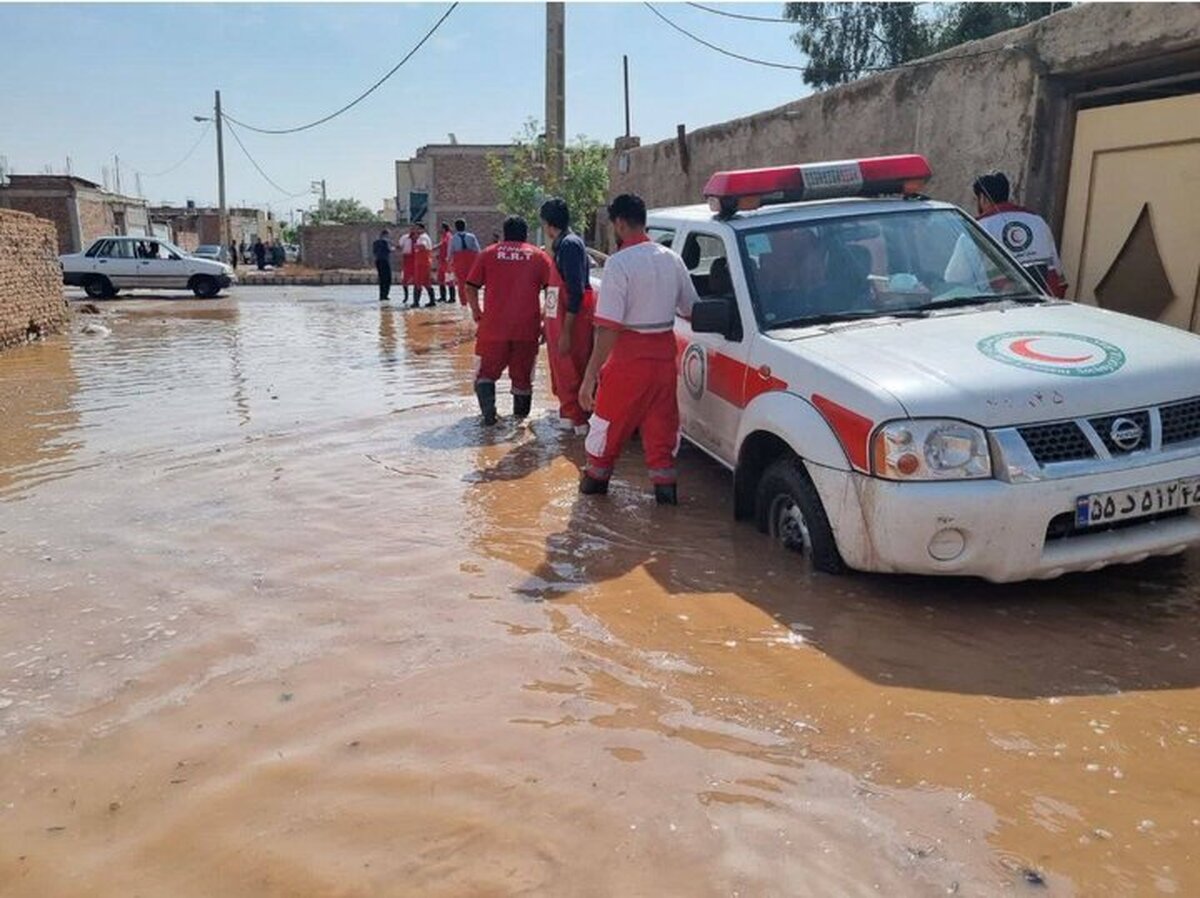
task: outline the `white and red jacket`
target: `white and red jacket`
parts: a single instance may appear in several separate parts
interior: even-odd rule
[[[1000,242],[1021,265],[1045,276],[1046,285],[1055,296],[1065,296],[1066,279],[1051,230],[1043,218],[1022,207],[1007,202],[995,205],[991,210],[979,216],[979,224],[995,239]]]
[[[646,239],[624,247],[608,259],[605,265],[594,319],[596,326],[619,330],[623,339],[627,335],[667,335],[673,354],[674,340],[673,333],[676,313],[689,317],[697,296],[693,283],[680,257],[669,249]],[[613,354],[620,352],[620,338]]]

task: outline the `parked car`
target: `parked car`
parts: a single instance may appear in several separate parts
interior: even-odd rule
[[[705,188],[711,204],[651,212],[648,235],[680,252],[700,295],[690,320],[676,319],[681,422],[686,438],[733,472],[734,512],[820,569],[971,575],[998,582],[1048,577],[1181,552],[1200,538],[1200,337],[1165,325],[1049,297],[1010,254],[959,208],[919,196],[930,169],[919,155],[716,173]]]
[[[93,298],[113,297],[122,289],[146,288],[191,290],[198,297],[209,298],[237,281],[232,267],[225,263],[190,255],[166,240],[146,237],[111,236],[98,239],[84,252],[60,256],[65,285],[82,287]]]
[[[284,245],[286,261],[289,263],[298,263],[300,259],[300,250],[299,246],[292,244],[288,244]]]
[[[196,250],[191,253],[193,257],[223,262],[228,262],[228,248],[217,244],[207,244],[198,246]]]

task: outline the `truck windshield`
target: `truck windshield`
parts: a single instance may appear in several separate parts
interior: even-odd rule
[[[911,317],[950,307],[1008,301],[1039,302],[1042,298],[1036,284],[961,213],[952,209],[914,209],[910,211],[854,215],[813,221],[791,222],[739,231],[739,241],[754,308],[761,329],[768,330],[892,315]]]

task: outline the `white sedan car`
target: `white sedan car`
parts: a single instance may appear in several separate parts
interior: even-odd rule
[[[128,236],[110,236],[98,239],[84,252],[60,256],[64,285],[82,287],[92,298],[106,298],[114,296],[122,289],[145,288],[190,290],[199,298],[215,297],[221,289],[236,283],[236,277],[231,266],[222,262],[194,257],[169,242],[159,238]]]

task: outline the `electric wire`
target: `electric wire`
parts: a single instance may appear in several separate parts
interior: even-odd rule
[[[212,123],[210,121],[205,124],[195,142],[183,157],[176,163],[170,167],[161,171],[149,173],[135,169],[135,174],[148,178],[155,178],[164,176],[173,172],[179,168],[190,159],[200,145],[211,128]]]
[[[248,130],[259,133],[276,135],[297,133],[316,127],[329,121],[354,107],[380,87],[414,56],[417,52],[435,33],[457,7],[460,3],[454,2],[449,7],[427,32],[392,69],[357,97],[339,109],[315,121],[297,127],[276,129],[259,127],[251,125],[225,114],[224,119]]]
[[[248,151],[234,127],[229,121],[227,116],[223,116],[226,126],[243,153],[263,179],[287,199],[292,199],[312,193],[310,189],[294,193],[288,191],[269,177]]]
[[[888,65],[867,65],[859,67],[840,69],[798,65],[765,60],[740,54],[710,42],[687,30],[664,15],[649,2],[643,2],[644,6],[670,27],[694,41],[720,54],[748,63],[772,68],[828,75],[833,74],[854,74],[864,72],[881,72],[904,68],[909,68],[989,55],[1015,48],[1010,44],[971,52],[952,55],[940,55]]]

